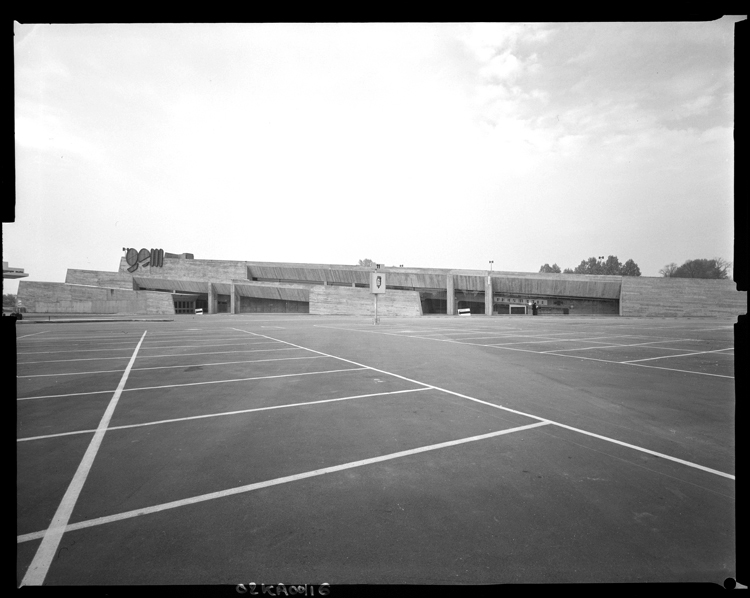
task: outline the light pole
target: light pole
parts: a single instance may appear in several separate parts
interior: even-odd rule
[[[493,267],[494,261],[492,260],[489,261],[490,267],[491,272],[493,269]]]

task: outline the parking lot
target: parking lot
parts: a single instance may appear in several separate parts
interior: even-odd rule
[[[277,584],[423,584],[472,584],[602,582],[709,582],[719,584],[736,575],[735,522],[735,420],[733,321],[703,318],[441,317],[371,319],[259,314],[255,315],[178,316],[172,321],[18,323],[17,328],[17,585]]]

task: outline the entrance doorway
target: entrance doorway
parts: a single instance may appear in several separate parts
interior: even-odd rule
[[[175,300],[174,302],[175,314],[195,314],[195,300]]]

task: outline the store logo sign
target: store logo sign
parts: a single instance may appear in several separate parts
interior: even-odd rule
[[[126,253],[125,258],[129,267],[127,270],[130,274],[137,270],[139,266],[144,267],[148,266],[155,267],[163,267],[164,251],[161,249],[151,249],[150,251],[144,248],[139,251],[134,248],[122,248]]]
[[[512,297],[496,296],[494,299],[495,303],[523,304],[530,304],[531,302],[535,302],[539,305],[547,305],[547,300],[541,299],[536,299],[522,298]]]

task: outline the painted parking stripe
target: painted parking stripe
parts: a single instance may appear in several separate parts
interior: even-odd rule
[[[34,342],[39,342],[43,344],[51,344],[55,341],[63,343],[100,341],[100,344],[116,344],[129,341],[125,340],[112,340],[114,336],[120,336],[116,330],[113,334],[104,336],[67,336],[45,337],[42,339],[33,339]],[[163,339],[167,340],[176,339],[212,338],[217,335],[207,330],[205,334],[191,335],[184,335],[180,333],[165,333],[151,332],[148,337],[148,342],[154,342]],[[126,332],[121,334],[127,335],[131,335],[133,342],[137,342],[138,337],[137,333]],[[227,337],[232,338],[233,334]],[[42,331],[46,333],[50,331]]]
[[[374,393],[329,399],[289,404],[246,409],[226,412],[222,412],[147,422],[109,427],[107,431],[120,430],[155,425],[188,421],[192,420],[250,413],[254,412],[296,407],[301,407],[334,402],[389,395],[426,391],[432,389],[425,387],[420,388]],[[40,436],[20,438],[16,442],[21,442],[92,433],[96,430],[89,430],[80,430]]]
[[[122,392],[133,392],[145,390],[152,390],[213,384],[220,384],[236,382],[240,382],[263,379],[269,379],[312,375],[355,371],[372,368],[361,367],[332,370],[288,374],[265,376],[260,376],[236,379],[230,379],[166,385],[146,387],[140,387],[125,389]],[[78,393],[71,393],[55,395],[48,395],[18,398],[17,401],[34,400],[38,399],[57,398],[98,394],[104,394],[112,392],[112,390],[103,390]]]
[[[485,346],[500,349],[547,355],[551,355],[591,361],[595,361],[603,363],[645,367],[654,367],[657,369],[668,369],[675,371],[692,374],[709,376],[734,379],[734,376],[723,375],[697,371],[671,368],[656,368],[656,366],[649,366],[639,363],[635,363],[623,362],[598,358],[587,357],[551,351],[547,352],[540,352],[512,347],[473,344],[474,346]],[[471,344],[473,343],[457,343],[460,344]]]
[[[50,331],[40,331],[42,332],[33,333],[24,335],[17,337],[17,340],[23,339],[28,337],[46,333]]]
[[[642,447],[597,434],[589,431],[584,430],[564,424],[556,422],[551,422],[558,427],[564,428],[573,431],[632,449],[675,462],[705,471],[728,479],[735,480],[735,476],[727,473],[674,457]]]
[[[114,342],[113,340],[105,341],[94,339],[78,338],[74,339],[56,338],[46,337],[42,339],[34,339],[34,344],[29,343],[26,348],[39,347],[43,347],[47,345],[90,345],[100,347],[104,347],[110,345],[133,345],[138,342],[138,337],[130,336]],[[200,340],[215,341],[230,341],[242,338],[238,335],[221,337],[201,334],[188,337],[178,337],[157,339],[150,336],[147,340],[147,344],[166,343],[181,341],[187,342]]]
[[[249,492],[260,489],[364,466],[454,446],[475,442],[544,426],[547,422],[542,421],[513,428],[501,430],[489,433],[415,448],[310,471],[256,483],[246,485],[134,510],[71,524],[60,530],[60,534],[68,532],[176,508],[207,501]],[[38,539],[45,532],[36,532],[17,536],[17,543]]]
[[[735,476],[727,473],[674,457],[642,447],[590,432],[535,415],[505,407],[453,391],[408,378],[400,375],[373,367],[363,366],[363,364],[308,348],[308,350],[349,363],[360,366],[408,381],[413,383],[418,384],[495,408],[514,413],[571,430],[656,456],[730,479],[735,480]],[[286,341],[280,341],[300,348],[305,348]],[[247,331],[249,335],[264,336],[257,333]]]
[[[540,355],[552,355],[577,359],[595,361],[605,363],[646,367],[652,367],[656,369],[666,369],[679,372],[691,374],[733,379],[735,376],[716,374],[691,370],[687,370],[671,368],[660,368],[656,366],[649,366],[639,363],[631,363],[574,355],[553,351],[536,351],[503,345],[492,345],[459,341],[452,339],[436,339],[431,337],[394,335],[390,333],[370,330],[360,330],[348,328],[316,325],[316,327],[326,328],[356,332],[366,332],[374,334],[379,334],[397,336],[404,338],[409,338],[429,340],[464,345],[484,347],[529,353]]]
[[[639,363],[626,364],[629,365],[640,367],[673,371],[687,373],[698,374],[729,379],[734,379],[734,376],[717,374],[705,372],[701,372],[690,370],[684,370],[680,369],[657,366],[650,365]]]
[[[134,351],[129,363],[85,453],[60,503],[49,527],[43,533],[42,541],[36,552],[34,557],[20,585],[42,585],[49,569],[81,491],[106,432],[107,428],[128,378],[129,373],[136,358],[139,349],[146,335],[145,330],[140,341]]]
[[[655,357],[633,360],[623,361],[619,363],[634,364],[638,362],[654,360],[658,359],[673,358],[682,357],[705,354],[714,353],[720,353],[726,351],[732,350],[734,348],[728,348],[724,349],[721,349],[709,351],[703,351],[684,354]]]
[[[266,359],[211,363],[191,364],[186,364],[166,366],[159,366],[136,368],[132,368],[131,371],[138,371],[162,369],[168,369],[194,367],[204,367],[239,364],[268,362],[323,358],[320,356],[303,356],[301,357],[277,358]],[[103,370],[101,371],[75,372],[48,374],[24,375],[17,376],[17,378],[54,377],[61,376],[86,375],[108,373],[116,373],[124,370]]]
[[[627,347],[635,347],[637,346],[645,348],[680,350],[667,347],[653,347],[650,345],[661,343],[666,341],[660,340],[640,343],[622,344],[616,344],[608,345],[566,349],[558,349],[550,351],[544,351],[540,353],[552,353],[564,351],[564,352],[588,350]],[[673,339],[666,342],[686,342],[694,339]]]
[[[264,352],[290,350],[286,348],[281,348],[277,349],[260,349],[244,350],[218,351],[194,353],[185,353],[158,355],[148,355],[148,359],[176,357],[204,355],[209,355],[230,353]],[[59,360],[50,360],[27,362],[21,362],[17,365],[25,365],[43,363],[57,363],[70,362],[89,361],[106,360],[127,359],[127,357],[95,357],[93,358],[67,359]]]
[[[493,343],[485,346],[495,346],[499,347],[522,344],[540,344],[558,342],[575,342],[592,341],[596,342],[597,339],[614,338],[609,335],[607,336],[603,336],[583,338],[545,338],[545,340],[523,341],[515,341],[507,343]],[[470,338],[468,339],[461,339],[464,340],[479,340]],[[605,343],[605,340],[600,342]]]
[[[233,343],[211,344],[189,345],[184,345],[161,347],[160,346],[142,347],[141,351],[154,350],[161,350],[190,348],[201,347],[234,346],[252,346],[260,344],[272,344],[271,340],[266,342],[250,343]],[[129,351],[132,347],[123,347],[121,348],[108,348],[86,349],[81,348],[74,350],[44,351],[36,351],[20,352],[17,354],[28,355],[56,354],[58,353],[82,353],[93,352],[116,351]],[[40,361],[35,362],[22,362],[25,363],[45,363]]]

